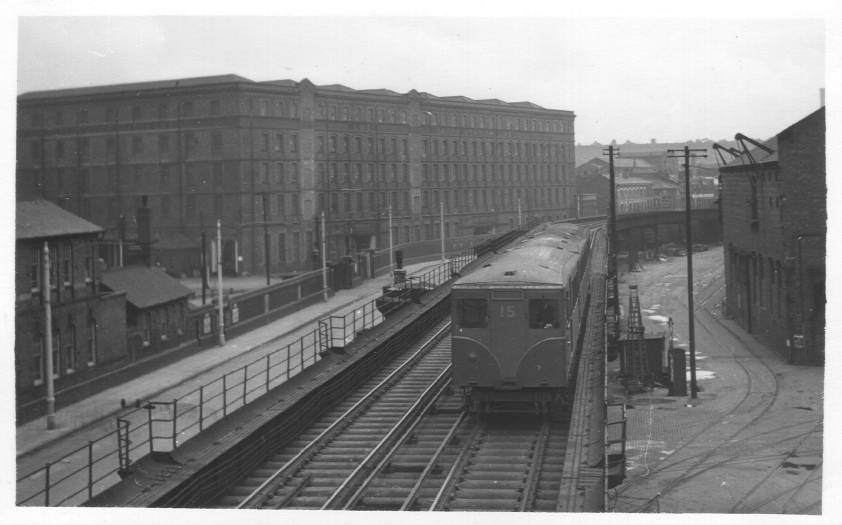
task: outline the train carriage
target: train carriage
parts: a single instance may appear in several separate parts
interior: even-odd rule
[[[454,367],[454,384],[463,388],[468,406],[475,411],[546,411],[552,402],[559,399],[568,383],[570,357],[578,323],[577,292],[587,258],[589,246],[587,230],[572,223],[552,223],[535,230],[514,247],[500,254],[480,268],[457,281],[452,288],[452,360]]]

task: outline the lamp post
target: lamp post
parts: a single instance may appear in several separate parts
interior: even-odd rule
[[[321,243],[322,261],[323,293],[323,297],[326,302],[328,299],[328,282],[327,278],[326,255],[326,246],[325,223],[325,213],[323,210],[321,213],[321,224],[322,230]]]
[[[53,369],[54,365],[53,360],[52,335],[52,319],[50,273],[50,260],[48,242],[45,240],[43,248],[43,299],[45,315],[45,331],[44,336],[46,356],[45,361],[46,405],[46,425],[48,430],[52,430],[56,428],[55,415],[55,400],[53,376]]]
[[[440,225],[441,247],[441,262],[444,263],[445,261],[445,233],[444,210],[444,205],[443,201],[440,201]]]
[[[217,225],[217,277],[218,299],[218,342],[220,346],[225,346],[224,323],[223,287],[222,280],[222,253],[221,230],[221,220],[218,218]]]

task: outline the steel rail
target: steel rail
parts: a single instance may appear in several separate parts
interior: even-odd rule
[[[550,431],[550,418],[548,414],[544,419],[541,429],[536,439],[536,443],[528,476],[524,483],[523,494],[519,508],[520,513],[530,510],[534,504],[535,494],[540,474],[544,461],[547,443],[549,439]]]
[[[251,508],[261,505],[271,494],[274,490],[284,482],[286,473],[293,469],[297,468],[327,440],[333,433],[350,424],[353,416],[361,411],[380,394],[399,376],[411,368],[450,328],[449,320],[426,341],[420,345],[420,348],[377,385],[372,389],[309,443],[302,448],[299,452],[239,503],[236,508]]]
[[[392,428],[369,453],[323,505],[320,510],[338,509],[349,510],[358,501],[364,491],[423,419],[425,415],[434,404],[443,394],[452,382],[452,363],[446,367],[424,391],[419,398],[395,424]],[[351,490],[356,483],[358,486],[355,492],[343,502],[343,497]],[[359,484],[358,479],[368,471],[368,476]],[[377,464],[373,469],[369,466],[377,460]],[[383,451],[389,446],[389,451]]]
[[[432,503],[427,510],[430,511],[443,510],[444,500],[450,493],[455,482],[456,473],[462,470],[470,455],[470,451],[476,441],[477,436],[481,430],[485,430],[485,424],[478,422],[463,446],[458,456],[451,467]]]
[[[439,459],[458,431],[469,412],[463,410],[459,415],[447,434],[420,475],[415,484],[410,491],[399,510],[406,511],[410,509],[417,499],[420,490],[423,483],[427,478],[438,463]]]

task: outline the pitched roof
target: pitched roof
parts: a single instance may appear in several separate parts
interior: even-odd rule
[[[126,301],[139,309],[143,309],[181,299],[191,295],[192,291],[160,269],[141,266],[123,267],[102,272],[101,283],[113,291],[126,291]]]
[[[16,202],[16,240],[33,239],[72,235],[94,234],[104,231],[102,228],[68,211],[49,201],[38,199],[39,200],[21,201]]]
[[[115,85],[93,86],[43,91],[28,92],[18,96],[19,100],[39,99],[66,96],[113,93],[136,92],[145,90],[200,86],[224,83],[239,82],[254,83],[248,78],[233,74],[178,79],[119,84]]]

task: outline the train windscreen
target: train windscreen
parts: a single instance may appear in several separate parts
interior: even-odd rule
[[[459,314],[458,318],[459,326],[463,328],[487,328],[488,312],[487,301],[484,299],[460,299],[457,303],[458,312]]]
[[[529,328],[537,329],[550,328],[560,328],[560,318],[558,304],[558,300],[548,299],[529,299]]]

